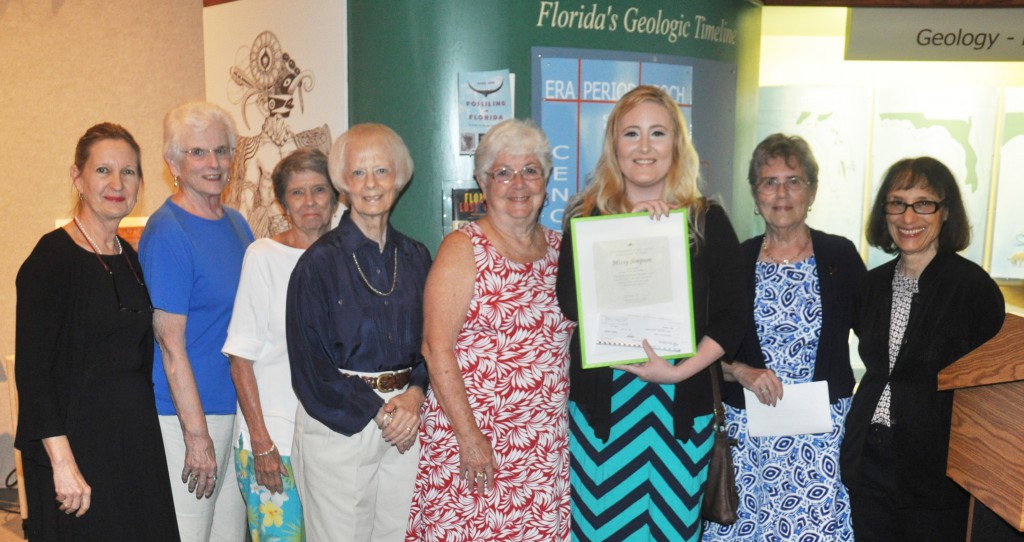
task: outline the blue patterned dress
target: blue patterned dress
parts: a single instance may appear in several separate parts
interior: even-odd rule
[[[705,521],[704,541],[800,541],[853,541],[848,492],[840,480],[839,451],[844,431],[844,423],[852,398],[843,398],[832,405],[833,431],[826,434],[772,437],[753,437],[748,435],[746,411],[726,405],[728,433],[739,442],[732,450],[740,499],[739,520],[729,527]],[[814,256],[791,265],[757,262],[754,319],[767,366],[774,371],[783,384],[812,382],[822,316],[820,289]]]

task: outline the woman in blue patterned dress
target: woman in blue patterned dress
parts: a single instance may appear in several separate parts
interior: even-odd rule
[[[806,142],[799,137],[773,134],[757,145],[750,163],[748,178],[757,211],[765,220],[765,235],[746,240],[742,246],[749,283],[747,306],[754,312],[735,360],[722,366],[728,381],[723,391],[729,435],[739,442],[732,450],[740,501],[737,523],[727,526],[706,521],[703,541],[766,541],[770,540],[835,541],[853,540],[848,492],[840,480],[839,451],[854,384],[847,339],[853,322],[855,289],[866,269],[854,245],[848,239],[810,229],[805,220],[816,195],[818,167]],[[833,429],[829,433],[757,437],[749,435],[743,388],[750,390],[761,403],[774,406],[782,398],[786,386],[814,381],[827,381]]]
[[[570,343],[570,472],[573,541],[699,540],[701,526],[699,516],[712,440],[711,414],[713,407],[709,366],[726,353],[734,355],[742,337],[747,312],[742,304],[744,287],[738,239],[722,207],[699,195],[699,162],[680,109],[663,90],[641,85],[622,96],[607,120],[603,152],[595,171],[593,183],[565,210],[568,217],[644,211],[657,218],[676,207],[689,210],[692,289],[695,312],[695,335],[699,340],[695,356],[672,364],[647,348],[647,364],[582,370],[578,332]],[[556,291],[561,308],[568,319],[579,320],[571,237],[566,230],[560,252]]]

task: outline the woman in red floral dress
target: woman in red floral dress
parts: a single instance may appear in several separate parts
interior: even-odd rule
[[[432,384],[424,405],[420,464],[406,541],[568,541],[570,534],[568,431],[568,341],[575,324],[561,316],[554,290],[561,235],[538,224],[537,217],[546,196],[545,185],[552,163],[550,145],[545,135],[530,121],[510,120],[494,126],[482,140],[475,159],[475,176],[489,206],[487,215],[444,239],[426,283],[424,353]]]

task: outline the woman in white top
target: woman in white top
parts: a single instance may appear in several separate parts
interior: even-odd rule
[[[236,476],[248,509],[249,530],[254,540],[281,539],[304,540],[301,506],[290,461],[291,447],[297,400],[292,388],[285,330],[285,305],[289,280],[295,264],[306,249],[329,229],[338,194],[329,179],[326,155],[319,150],[299,149],[280,161],[272,175],[275,196],[291,223],[291,228],[276,236],[256,240],[247,250],[223,353],[230,358],[231,375],[238,397],[239,413],[234,434]]]

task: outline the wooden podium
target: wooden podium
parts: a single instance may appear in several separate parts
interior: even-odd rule
[[[1000,332],[992,339],[940,372],[938,378],[938,390],[955,390],[947,470],[946,474],[1018,531],[1024,531],[1024,318],[1008,313]]]

